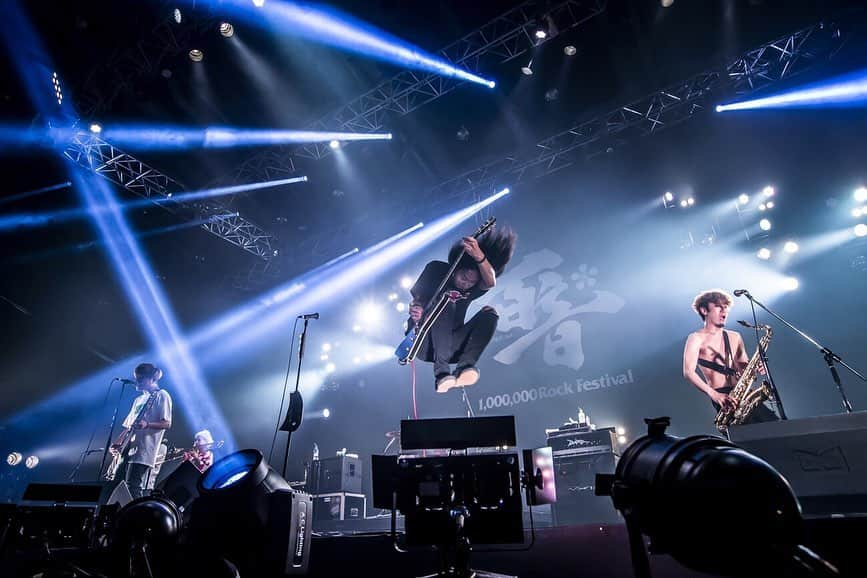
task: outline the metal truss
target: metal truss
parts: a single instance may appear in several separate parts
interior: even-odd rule
[[[170,199],[175,194],[185,192],[183,185],[122,151],[90,132],[78,131],[62,153],[68,159],[139,196],[151,200],[159,207],[187,218],[204,220],[201,228],[267,261],[274,257],[274,238],[255,224],[241,217],[221,203],[211,200],[188,202],[175,202]]]
[[[415,210],[422,204],[430,208],[457,198],[469,199],[473,195],[490,193],[504,186],[514,187],[518,183],[550,174],[586,159],[609,152],[636,139],[677,125],[708,111],[713,101],[744,95],[760,90],[793,76],[829,59],[842,45],[845,36],[837,28],[819,23],[787,35],[742,54],[727,64],[698,74],[595,118],[583,122],[539,142],[531,149],[514,153],[453,177],[429,189],[419,198],[414,198],[404,207],[392,207],[382,212],[389,214],[398,214],[411,208]],[[342,238],[349,233],[349,225],[341,224],[306,239],[298,248],[318,247],[321,252],[322,240]],[[341,236],[334,235],[341,230]]]
[[[607,0],[570,0],[551,3],[544,0],[528,0],[439,51],[437,55],[456,66],[480,74],[498,64],[509,61],[554,38],[561,32],[580,25],[605,11]],[[466,81],[418,71],[402,71],[309,126],[307,130],[355,132],[375,132],[383,128],[389,115],[405,115],[448,93]],[[295,170],[294,156],[298,158],[319,159],[333,153],[327,142],[280,149],[278,153],[263,153],[252,156],[235,171],[235,178],[243,175],[254,179],[281,178]],[[537,27],[545,28],[548,33],[545,39],[538,39],[533,35]],[[265,177],[261,169],[267,169],[273,177]]]
[[[219,19],[210,9],[206,15],[199,11],[194,18],[186,18],[179,24],[174,19],[173,13],[178,3],[164,1],[159,4],[158,12],[164,16],[151,31],[133,46],[117,51],[106,60],[93,69],[76,95],[76,104],[83,118],[93,119],[105,114],[121,94],[134,91],[136,81],[143,76],[157,73],[163,63],[188,50],[192,45],[191,40],[200,37],[202,33],[208,30],[215,31]]]

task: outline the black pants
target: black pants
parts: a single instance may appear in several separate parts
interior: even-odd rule
[[[491,307],[484,307],[465,323],[455,326],[454,304],[449,304],[431,328],[422,350],[421,359],[434,364],[434,372],[437,377],[451,373],[449,364],[457,364],[458,368],[476,365],[480,356],[493,337],[498,321],[498,313]]]
[[[127,463],[126,468],[125,479],[128,485],[132,497],[135,499],[143,496],[145,492],[148,478],[152,468],[142,463]]]
[[[778,421],[780,418],[769,408],[763,403],[756,407],[743,423],[748,424],[774,421]],[[733,387],[728,387],[728,386],[715,390],[721,393],[728,394],[733,390]],[[715,409],[718,413],[720,409],[719,404],[713,403]]]

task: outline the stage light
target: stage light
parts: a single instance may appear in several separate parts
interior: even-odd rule
[[[772,227],[770,220],[764,218],[759,221],[759,226],[762,231],[769,231]]]
[[[674,195],[670,192],[666,192],[663,197],[665,202],[672,202],[674,199]]]
[[[102,128],[100,124],[96,123],[92,123],[90,126],[90,132],[95,133],[93,134],[98,134],[102,132]]]
[[[327,419],[328,418],[329,418],[331,413],[329,409],[330,408],[324,408],[322,412],[323,417]]]
[[[767,201],[767,203],[765,203],[767,209],[772,209],[774,206],[774,202],[772,201]]]
[[[564,47],[564,53],[568,56],[574,56],[577,52],[577,50],[575,46],[572,45],[568,45]]]
[[[856,207],[851,211],[851,215],[856,218],[860,218],[862,216],[863,212],[862,208],[858,207]]]
[[[619,426],[615,428],[615,430],[616,434],[621,436],[625,435],[625,428],[621,426]]]
[[[521,71],[524,75],[529,76],[533,75],[532,64],[533,60],[531,59],[526,66],[521,67]]]
[[[799,282],[797,278],[791,277],[787,277],[782,280],[782,288],[788,291],[793,291],[799,288]]]
[[[406,304],[402,302],[398,302],[395,307],[398,312],[402,312],[406,311]]]
[[[52,81],[55,93],[55,97],[59,105],[62,105],[62,98],[63,100],[61,85],[57,73],[53,71],[52,77]]]
[[[660,0],[660,3],[663,8],[667,8],[673,5],[674,1],[675,0]]]
[[[771,255],[771,251],[767,248],[762,248],[758,249],[757,256],[759,259],[766,260],[770,259]]]
[[[198,49],[191,49],[188,54],[191,61],[196,62],[201,62],[203,59],[203,52]]]
[[[409,289],[413,286],[413,282],[412,278],[405,276],[401,278],[400,282],[400,286],[404,289]]]
[[[39,463],[39,459],[36,455],[31,455],[26,458],[25,463],[25,468],[32,469],[36,468]]]
[[[265,3],[265,0],[252,0],[253,5],[257,7],[263,7]]]
[[[182,14],[180,10],[181,9],[175,8],[173,11],[173,16],[175,23],[180,24],[182,21]]]
[[[749,201],[749,195],[745,194],[740,194],[738,197],[738,203],[741,205],[746,205]]]
[[[353,363],[356,364],[356,365],[361,363],[361,358],[360,356],[357,356],[353,357]]]
[[[322,354],[321,356],[320,354],[320,360],[323,361],[327,361],[329,358],[330,357],[326,354]]]
[[[783,250],[787,253],[791,254],[795,253],[799,250],[799,246],[796,242],[792,241],[787,241],[784,245]]]
[[[862,237],[867,236],[867,224],[861,223],[856,225],[853,229],[854,234],[858,237]]]
[[[339,148],[341,143],[337,140],[331,140],[329,143],[329,147],[333,150],[335,150]]]
[[[326,373],[330,374],[335,372],[336,370],[336,365],[332,362],[330,362],[326,364],[324,369]]]
[[[396,301],[398,298],[398,294],[396,293],[390,293],[387,298],[388,298],[389,301]]]
[[[775,193],[775,189],[771,186],[767,186],[762,190],[762,194],[767,198],[773,196]]]
[[[371,302],[365,302],[359,307],[357,316],[360,323],[367,327],[376,327],[381,323],[383,316],[382,308],[378,304]]]
[[[682,208],[686,208],[688,205],[688,204],[687,200],[684,199],[680,201],[680,205]]]
[[[767,205],[764,203],[762,203],[758,205],[759,212],[760,211],[764,211],[767,209]]]
[[[687,204],[690,206],[693,206],[695,202],[694,198],[693,197],[689,197],[687,200]]]
[[[356,324],[354,324],[352,328],[352,330],[354,333],[358,333],[362,331],[362,327],[360,325]]]
[[[228,38],[232,37],[234,33],[234,28],[232,24],[227,22],[222,22],[219,26],[219,31],[222,36]]]
[[[601,496],[610,496],[615,508],[623,514],[628,530],[631,557],[636,576],[651,576],[644,534],[650,538],[654,554],[667,554],[691,570],[714,575],[741,576],[748,567],[751,575],[788,575],[789,571],[799,567],[797,555],[806,550],[798,544],[801,536],[801,509],[793,490],[784,477],[766,462],[720,437],[703,435],[681,438],[669,435],[665,431],[671,421],[667,418],[648,419],[648,434],[634,441],[623,453],[613,475],[601,474],[596,475],[595,494]],[[738,536],[738,546],[721,557],[718,544],[706,540],[709,534]]]
[[[536,39],[541,40],[547,38],[547,31],[541,28],[535,30],[534,35]]]
[[[23,459],[23,455],[19,452],[13,452],[8,454],[6,462],[10,466],[16,466],[21,463]]]
[[[627,439],[625,435],[619,435],[617,438],[618,443],[621,444],[625,444],[627,441]]]
[[[325,342],[327,343],[323,343],[322,348],[323,351],[325,352],[329,352],[332,350],[332,346],[331,343]]]
[[[854,191],[853,195],[855,202],[867,202],[867,187],[859,187]]]
[[[856,72],[813,83],[770,96],[731,103],[723,104],[720,110],[748,110],[755,109],[852,107],[862,106],[867,99],[867,74],[863,69]]]

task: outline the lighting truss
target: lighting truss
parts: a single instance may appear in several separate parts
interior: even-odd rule
[[[405,205],[387,208],[381,213],[395,215],[416,210],[423,204],[427,207],[489,191],[499,186],[514,186],[520,182],[554,173],[578,162],[613,150],[637,138],[650,135],[713,110],[714,103],[733,95],[749,94],[789,78],[829,59],[842,45],[846,35],[838,28],[820,22],[748,51],[726,64],[698,74],[595,118],[583,122],[539,142],[530,150],[519,151],[448,179],[429,189],[417,198],[408,199]],[[300,250],[310,246],[322,248],[323,239],[340,239],[349,232],[345,223],[308,237],[296,248]],[[334,235],[337,230],[343,231],[340,237]]]
[[[83,118],[93,119],[104,116],[118,97],[135,89],[136,82],[143,76],[158,74],[162,64],[189,50],[191,44],[205,33],[215,30],[221,19],[209,9],[207,13],[198,12],[195,18],[184,18],[183,23],[177,23],[174,18],[175,2],[167,0],[159,3],[158,12],[163,15],[154,28],[133,46],[118,50],[91,71],[81,88],[76,91],[77,107]]]
[[[270,260],[274,255],[274,240],[273,236],[220,203],[210,199],[183,203],[166,201],[173,195],[185,191],[184,186],[153,168],[127,154],[90,132],[78,130],[62,153],[70,160],[139,196],[151,200],[160,207],[189,219],[207,219],[201,226],[207,231],[265,260]]]
[[[604,12],[608,0],[570,0],[551,3],[540,0],[528,0],[439,51],[436,55],[445,59],[455,66],[476,73],[516,58],[531,49],[555,38],[559,32],[575,27]],[[418,71],[403,71],[308,126],[309,130],[320,130],[352,132],[375,132],[382,129],[389,114],[405,115],[446,94],[463,83],[463,81]],[[313,143],[255,155],[246,160],[235,172],[234,178],[266,179],[259,171],[267,170],[272,178],[280,178],[295,171],[294,157],[318,160],[332,153],[328,143]],[[544,39],[535,38],[534,33],[541,15],[549,16],[557,28]]]

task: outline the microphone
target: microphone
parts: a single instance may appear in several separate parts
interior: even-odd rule
[[[743,326],[746,327],[751,328],[766,329],[770,328],[770,326],[765,324],[761,324],[755,325],[749,323],[743,320],[738,320],[737,322]]]
[[[305,319],[303,320],[314,319],[319,319],[319,313],[312,313],[310,314],[303,314],[298,316],[299,319]]]
[[[745,294],[749,295],[749,292],[745,289],[737,289],[733,291],[734,295],[734,296],[739,297]]]
[[[118,381],[125,385],[135,385],[136,381],[124,378],[116,378]]]

